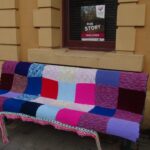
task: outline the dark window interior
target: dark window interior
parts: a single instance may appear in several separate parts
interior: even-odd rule
[[[115,48],[116,32],[117,4],[117,0],[64,0],[63,4],[64,8],[63,11],[64,16],[63,21],[63,41],[64,47],[74,48],[77,49],[77,48],[89,50],[114,50]],[[100,4],[105,4],[106,6],[105,25],[105,41],[103,42],[85,42],[81,41],[81,36],[80,38],[81,30],[81,6],[102,5]]]

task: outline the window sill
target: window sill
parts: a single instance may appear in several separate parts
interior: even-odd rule
[[[111,69],[117,70],[134,71],[140,72],[143,70],[143,66],[144,56],[142,55],[128,53],[126,54],[117,53],[116,51],[112,52],[99,52],[75,50],[70,50],[66,48],[54,49],[48,48],[50,49],[38,48],[37,49],[33,49],[29,50],[28,55],[29,53],[29,61],[34,62],[38,62],[63,65],[73,66],[88,67],[92,68]]]

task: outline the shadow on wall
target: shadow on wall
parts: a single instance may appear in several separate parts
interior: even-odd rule
[[[145,107],[144,120],[142,128],[145,129],[150,129],[150,91],[148,91],[147,93],[146,104],[145,102]]]

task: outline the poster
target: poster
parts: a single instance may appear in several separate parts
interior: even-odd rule
[[[94,6],[82,6],[81,9],[81,41],[105,41],[105,5],[98,5]]]

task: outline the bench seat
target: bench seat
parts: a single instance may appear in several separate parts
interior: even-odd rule
[[[35,63],[6,61],[3,65],[1,78],[0,91],[0,114],[8,116],[15,115],[26,116],[40,120],[51,122],[55,121],[69,126],[112,135],[118,136],[135,142],[138,140],[140,131],[140,124],[143,118],[143,112],[146,94],[146,88],[148,77],[148,75],[144,73],[129,72],[110,70],[102,70],[87,68],[83,68],[62,66],[41,64]]]

